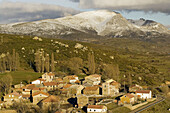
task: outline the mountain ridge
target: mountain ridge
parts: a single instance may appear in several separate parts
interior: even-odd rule
[[[151,37],[170,34],[170,30],[169,30],[164,26],[161,24],[154,21],[146,20],[142,19],[139,21],[143,21],[143,25],[136,25],[134,20],[128,20],[118,13],[109,11],[107,10],[99,10],[95,11],[83,12],[82,13],[74,15],[75,16],[68,16],[61,18],[53,19],[49,19],[31,22],[23,23],[16,23],[12,24],[0,25],[0,33],[12,34],[33,35],[51,37],[60,37],[68,36],[73,34],[82,33],[86,35],[89,34],[95,35],[95,37],[101,36],[104,37],[132,37],[136,38]],[[89,36],[92,37],[94,36]]]

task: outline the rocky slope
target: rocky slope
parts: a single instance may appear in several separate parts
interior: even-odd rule
[[[31,35],[57,37],[68,36],[74,34],[80,33],[86,34],[84,35],[91,34],[96,36],[119,37],[147,37],[152,35],[153,34],[158,35],[167,34],[170,32],[167,28],[160,24],[153,21],[141,19],[137,22],[133,20],[128,20],[124,18],[121,14],[115,12],[111,12],[106,10],[100,10],[96,11],[85,12],[72,16],[68,16],[63,18],[51,19],[44,20],[32,22],[22,23],[9,24],[5,25],[0,25],[0,33],[15,34],[20,34]]]

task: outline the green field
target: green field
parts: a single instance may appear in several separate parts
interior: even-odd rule
[[[1,74],[0,73],[0,78],[3,77],[4,77],[8,74],[10,74],[12,76],[13,80],[13,84],[17,84],[21,82],[26,83],[27,83],[40,77],[41,77],[42,73],[29,72],[25,71],[17,71],[15,72],[9,72]]]

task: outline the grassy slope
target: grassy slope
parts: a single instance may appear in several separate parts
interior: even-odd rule
[[[118,39],[118,38],[97,42],[95,42],[100,44],[97,44],[87,43],[65,40],[58,39],[54,39],[51,41],[53,39],[48,39],[44,38],[42,42],[35,40],[32,39],[34,38],[29,36],[9,35],[5,35],[1,34],[1,40],[3,36],[3,44],[0,40],[0,54],[8,52],[12,53],[12,49],[15,48],[18,53],[20,54],[21,60],[21,70],[24,71],[28,71],[28,70],[33,72],[32,68],[29,67],[30,61],[34,63],[34,52],[38,49],[44,49],[45,52],[50,54],[50,53],[54,52],[55,54],[55,61],[63,61],[73,57],[79,57],[86,61],[87,59],[88,54],[91,48],[95,53],[95,59],[97,63],[103,62],[106,63],[118,63],[121,71],[121,74],[120,79],[122,78],[124,73],[129,72],[137,75],[132,78],[134,83],[140,83],[143,85],[149,84],[147,85],[160,84],[163,80],[164,77],[166,80],[170,80],[169,73],[170,62],[170,58],[168,54],[165,54],[169,45],[166,45],[163,48],[166,48],[163,55],[156,49],[150,49],[151,47],[156,45],[161,47],[163,46],[163,42],[159,41],[159,45],[158,42],[154,42],[153,40],[149,42],[145,42],[137,39]],[[79,49],[75,49],[74,47],[76,43],[80,43],[88,47],[88,51],[83,51]],[[152,66],[157,68],[159,72],[155,74],[153,73],[147,73],[152,67]],[[56,41],[58,41],[68,45],[70,46],[67,48],[53,43]],[[146,82],[137,80],[139,79],[137,78],[142,76],[145,80],[146,78]],[[114,56],[115,58],[116,59],[111,59],[110,56]],[[56,53],[56,50],[59,50],[59,53]],[[24,46],[25,50],[21,50]],[[158,81],[158,80],[161,82],[155,82],[154,84],[154,81]],[[78,53],[74,52],[78,50]],[[150,51],[150,54],[146,53]],[[154,52],[157,50],[159,52]],[[165,42],[165,44],[169,43]],[[104,54],[105,52],[106,56]],[[161,50],[163,49],[158,49]]]
[[[27,81],[28,82],[34,80],[38,78],[43,74],[41,73],[30,72],[24,71],[17,71],[15,72],[10,72],[2,74],[0,74],[0,79],[3,75],[4,76],[8,74],[10,74],[12,76],[13,80],[13,84],[17,84],[21,82],[25,83]]]

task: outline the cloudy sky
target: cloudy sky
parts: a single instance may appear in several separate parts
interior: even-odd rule
[[[120,12],[123,16],[129,19],[137,19],[142,18],[154,20],[161,23],[165,25],[170,25],[170,0],[119,0],[0,0],[0,24],[12,23],[17,22],[22,22],[39,20],[44,19],[51,19],[65,16],[69,15],[73,15],[83,11],[89,11],[94,10],[105,9],[112,10]]]

